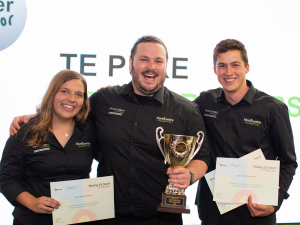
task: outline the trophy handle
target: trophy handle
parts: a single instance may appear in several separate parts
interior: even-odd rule
[[[161,144],[161,140],[165,139],[164,138],[162,134],[164,131],[165,130],[161,127],[157,127],[156,130],[156,140],[159,148],[161,152],[164,157],[164,161],[165,165],[167,163],[165,154],[162,148]],[[160,132],[158,131],[161,130]],[[160,134],[160,139],[159,137]]]
[[[195,151],[190,160],[192,160],[194,157],[199,151],[203,143],[204,137],[204,133],[202,131],[198,131],[197,135],[198,137],[196,141],[198,145]],[[202,134],[201,142],[200,140],[199,142],[200,138],[200,134]]]

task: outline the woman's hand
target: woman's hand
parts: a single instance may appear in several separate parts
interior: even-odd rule
[[[21,192],[23,193],[19,194],[15,200],[16,201],[23,205],[31,210],[36,213],[51,214],[55,207],[57,210],[61,204],[56,200],[52,198],[43,196],[38,198],[34,197],[34,196],[27,192]]]
[[[38,213],[51,214],[54,209],[54,208],[58,209],[60,205],[60,203],[56,200],[55,199],[43,196],[42,197],[36,198],[35,199],[32,205],[32,209],[30,209],[36,213]]]

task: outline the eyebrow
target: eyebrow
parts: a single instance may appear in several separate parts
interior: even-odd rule
[[[67,89],[65,90],[69,90],[71,89],[64,87],[62,87],[58,90]],[[79,93],[84,94],[84,92],[78,91],[74,93]]]
[[[140,58],[144,58],[142,57],[147,58],[153,58],[145,55],[141,55],[141,56],[138,57]],[[159,57],[155,57],[155,59],[163,59],[164,61],[164,57],[157,56]]]
[[[230,64],[237,63],[242,64],[242,62],[238,61],[234,61],[229,63]],[[217,65],[224,64],[228,64],[224,62],[219,62]]]

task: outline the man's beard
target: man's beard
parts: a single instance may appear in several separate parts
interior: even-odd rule
[[[136,72],[134,66],[132,66],[132,81],[134,85],[143,95],[147,96],[151,96],[155,93],[161,88],[164,83],[166,77],[166,73],[164,79],[158,81],[156,85],[152,88],[151,89],[147,88],[141,84],[141,81],[139,81],[139,76]],[[143,75],[150,72],[155,75],[159,77],[155,78],[156,79],[160,79],[159,76],[156,71],[147,69],[149,70],[144,70],[142,73]]]

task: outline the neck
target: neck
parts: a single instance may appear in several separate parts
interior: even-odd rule
[[[67,130],[68,130],[72,127],[74,126],[74,120],[72,119],[64,120],[57,118],[53,117],[52,122],[52,128],[55,127],[62,130],[62,131]]]
[[[149,94],[143,93],[139,90],[138,89],[135,85],[133,81],[132,83],[133,89],[135,94],[142,96],[149,96],[150,97],[154,95],[155,94]]]
[[[155,94],[145,94],[141,92],[138,90],[133,86],[134,92],[136,95],[144,96],[149,97],[153,96]]]
[[[226,91],[223,89],[225,96],[226,100],[233,105],[234,105],[240,102],[246,94],[250,88],[247,86],[246,88],[238,92],[230,92]]]

